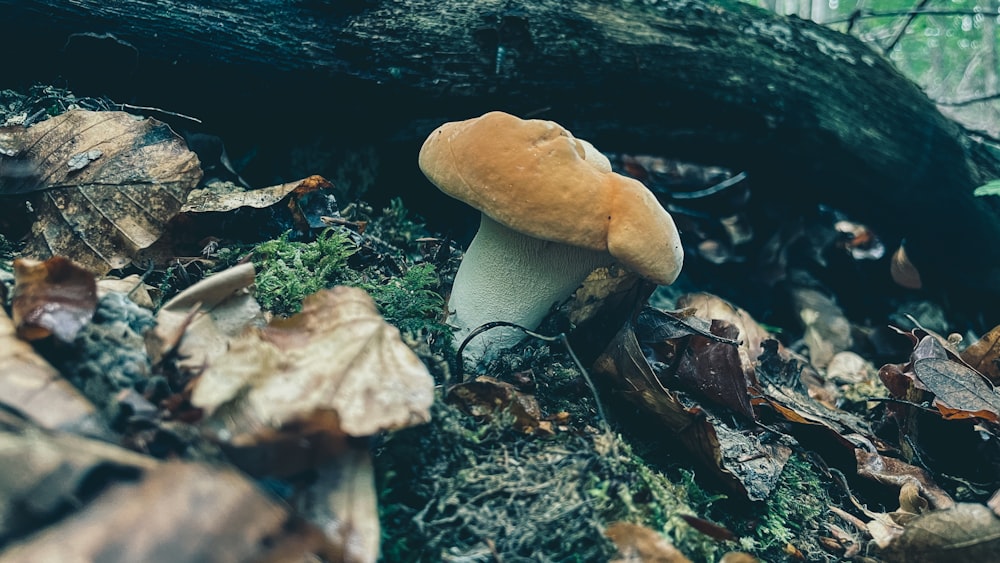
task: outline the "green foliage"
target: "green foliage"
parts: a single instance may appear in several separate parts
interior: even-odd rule
[[[1000,180],[994,180],[975,189],[974,194],[976,196],[987,196],[991,195],[996,196],[1000,196]]]
[[[288,241],[289,232],[274,240],[265,242],[257,246],[253,253],[253,260],[258,272],[256,278],[257,291],[256,296],[262,307],[278,315],[289,315],[301,310],[301,302],[307,296],[320,290],[348,281],[352,277],[346,261],[357,250],[345,235],[334,229],[327,229],[318,236],[315,241],[307,243]]]

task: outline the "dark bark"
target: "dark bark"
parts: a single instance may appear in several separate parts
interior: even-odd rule
[[[834,205],[882,228],[891,241],[906,237],[909,251],[928,284],[997,295],[1000,277],[1000,198],[973,198],[972,189],[1000,175],[997,159],[937,111],[923,93],[874,53],[854,39],[804,21],[780,17],[739,3],[718,7],[701,1],[667,2],[661,5],[593,0],[341,0],[337,1],[219,0],[110,3],[97,0],[0,0],[0,42],[8,78],[40,78],[46,65],[80,79],[97,77],[105,89],[115,86],[119,97],[201,115],[225,115],[286,133],[288,120],[364,139],[391,138],[416,143],[438,123],[498,109],[555,119],[604,150],[667,155],[749,171],[757,197]],[[73,33],[110,33],[122,43],[90,58],[66,60],[94,38],[77,36],[62,50]]]

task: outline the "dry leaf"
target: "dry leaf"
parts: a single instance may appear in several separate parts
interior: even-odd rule
[[[0,403],[5,408],[18,413],[46,429],[59,429],[101,436],[105,431],[94,405],[60,375],[55,369],[36,353],[30,345],[16,336],[14,324],[0,306]]]
[[[605,534],[615,545],[618,550],[616,557],[612,559],[612,563],[690,563],[690,559],[686,557],[667,539],[649,528],[636,524],[624,522],[614,522],[605,530]]]
[[[97,275],[127,265],[139,250],[150,246],[159,238],[169,220],[176,215],[190,191],[196,186],[201,177],[198,159],[169,127],[153,119],[141,120],[124,112],[95,112],[74,110],[27,128],[14,127],[0,128],[0,144],[8,158],[34,169],[31,181],[21,181],[14,187],[0,185],[1,193],[42,191],[33,197],[32,204],[37,216],[24,255],[42,258],[58,255],[70,256]]]
[[[1000,561],[1000,520],[987,506],[970,503],[959,503],[946,509],[927,512],[909,521],[902,527],[902,531],[886,536],[888,541],[881,554],[887,560],[900,563],[943,563]]]
[[[339,287],[306,297],[302,312],[289,318],[274,320],[268,326],[233,341],[228,352],[211,363],[197,382],[190,402],[204,409],[208,418],[204,423],[219,441],[234,446],[255,446],[274,440],[283,441],[286,433],[293,439],[304,433],[315,436],[364,436],[429,421],[434,381],[416,355],[402,341],[398,330],[381,319],[370,296],[358,288]]]
[[[997,326],[961,353],[961,358],[974,369],[989,378],[994,385],[1000,385],[1000,326]]]
[[[49,561],[83,561],[163,563],[181,561],[243,562],[248,561],[299,561],[314,553],[330,556],[334,553],[317,530],[296,520],[283,505],[265,496],[247,479],[235,471],[188,463],[168,463],[146,471],[140,482],[118,484],[69,517],[1,553],[0,558],[6,563]]]
[[[0,466],[4,467],[0,475],[0,545],[34,532],[39,528],[63,516],[67,508],[88,500],[112,484],[123,479],[132,480],[140,470],[155,467],[158,462],[152,458],[137,454],[102,441],[92,440],[69,434],[44,432],[23,421],[9,419],[0,424]]]
[[[515,429],[527,433],[553,434],[551,422],[543,421],[541,409],[535,397],[521,392],[511,384],[486,376],[478,376],[475,380],[454,385],[448,389],[446,398],[450,403],[457,404],[465,412],[478,418],[489,420],[499,411],[506,411],[513,415]]]
[[[901,488],[905,485],[910,484],[916,485],[919,492],[934,508],[948,508],[955,504],[953,499],[933,481],[926,471],[897,459],[884,456],[858,448],[855,452],[858,474],[885,484]]]
[[[349,563],[374,563],[378,557],[380,541],[380,527],[371,455],[366,444],[353,444],[330,462],[316,469],[318,479],[297,495],[294,504],[299,514],[322,530],[334,551],[333,556],[327,555],[328,560]]]
[[[97,306],[97,293],[94,275],[65,258],[56,256],[43,262],[25,259],[14,260],[15,284],[12,307],[13,317],[19,336],[27,340],[38,340],[52,335],[62,342],[72,343],[78,333],[92,318]]]
[[[143,308],[151,310],[154,309],[154,302],[150,291],[156,289],[144,283],[143,279],[138,274],[133,274],[123,278],[106,278],[97,281],[97,294],[99,299],[111,292],[121,293],[127,295],[131,301]]]
[[[924,358],[913,362],[914,382],[918,387],[934,394],[934,405],[946,419],[978,418],[994,422],[1000,422],[1000,396],[981,374],[963,364],[950,359],[934,358]]]
[[[208,277],[191,286],[166,303],[157,314],[157,325],[154,330],[160,345],[155,355],[161,356],[175,347],[180,357],[178,364],[184,369],[197,370],[225,353],[231,340],[237,337],[262,318],[260,306],[249,291],[256,277],[253,263],[246,263],[228,269]]]

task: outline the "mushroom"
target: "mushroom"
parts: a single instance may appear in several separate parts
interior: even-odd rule
[[[424,174],[443,192],[482,211],[481,224],[457,272],[448,305],[448,322],[456,329],[456,343],[463,341],[475,328],[493,321],[507,321],[533,330],[554,305],[568,299],[592,270],[617,263],[656,284],[672,284],[681,270],[683,253],[675,223],[649,190],[637,181],[612,172],[608,159],[587,142],[573,137],[571,133],[556,123],[543,120],[524,120],[502,112],[490,112],[477,118],[445,124],[432,132],[420,150],[419,165]],[[472,360],[486,357],[486,351],[511,347],[523,338],[523,332],[506,327],[484,332],[468,343],[466,350]]]

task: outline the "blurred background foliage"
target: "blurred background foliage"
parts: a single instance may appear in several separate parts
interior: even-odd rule
[[[936,102],[941,111],[974,132],[979,132],[995,139],[1000,138],[1000,86],[998,82],[998,47],[997,26],[1000,19],[1000,0],[750,0],[751,3],[782,14],[811,20],[857,37],[891,60],[900,71],[921,86],[930,98]]]

